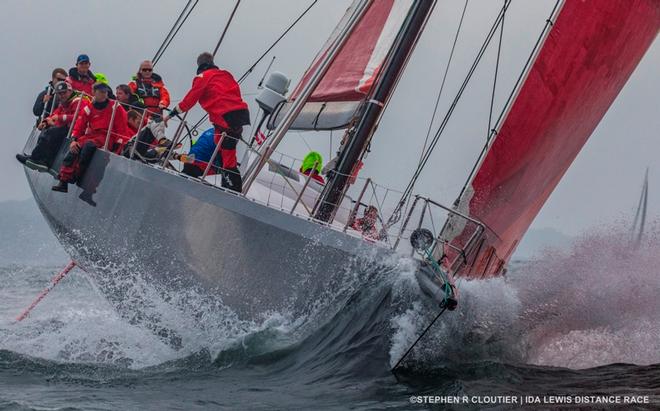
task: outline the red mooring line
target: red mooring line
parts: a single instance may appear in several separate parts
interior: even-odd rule
[[[51,280],[51,284],[41,292],[28,308],[21,313],[16,319],[17,322],[19,322],[26,318],[30,313],[47,294],[77,265],[72,259],[65,268]]]

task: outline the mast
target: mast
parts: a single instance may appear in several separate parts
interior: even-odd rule
[[[406,21],[401,28],[391,49],[374,91],[366,101],[366,105],[355,128],[348,133],[352,134],[347,143],[340,153],[338,164],[329,181],[318,200],[314,217],[323,221],[328,221],[332,220],[348,186],[348,179],[354,167],[363,156],[370,140],[376,129],[384,108],[392,93],[414,47],[436,2],[435,0],[415,0],[409,11]]]

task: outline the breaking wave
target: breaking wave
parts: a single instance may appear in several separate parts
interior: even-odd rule
[[[423,296],[416,282],[413,265],[408,258],[395,256],[383,263],[357,262],[336,278],[339,287],[310,301],[306,313],[269,312],[256,319],[245,320],[212,298],[193,292],[167,293],[137,276],[131,280],[126,307],[140,298],[140,321],[119,315],[85,274],[76,270],[53,291],[25,322],[14,324],[12,319],[46,283],[54,271],[52,267],[11,267],[3,269],[4,287],[0,292],[0,361],[5,369],[18,365],[36,370],[55,367],[66,378],[101,381],[136,378],[173,372],[207,376],[219,372],[258,372],[259,377],[294,376],[299,383],[324,382],[328,384],[367,381],[377,385],[392,384],[389,370],[437,313],[437,305]],[[660,231],[656,225],[640,248],[634,250],[627,244],[628,232],[619,226],[586,233],[564,250],[548,250],[532,261],[514,264],[505,278],[459,282],[460,300],[457,311],[446,312],[410,355],[403,373],[418,377],[451,370],[450,379],[458,373],[487,374],[510,363],[514,367],[547,366],[580,369],[615,363],[660,364],[660,283],[658,279]]]

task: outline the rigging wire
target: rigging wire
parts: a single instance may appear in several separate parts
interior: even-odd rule
[[[185,23],[189,17],[192,12],[199,2],[199,0],[195,0],[191,8],[190,8],[185,16],[172,35],[167,41],[164,46],[161,53],[155,57],[152,63],[154,66],[158,62],[165,52],[170,45],[173,40],[176,36],[181,28]]]
[[[240,84],[253,72],[256,67],[270,52],[297,24],[318,2],[320,0],[314,0],[291,24],[261,55],[243,74],[237,81]],[[192,128],[193,132],[208,118],[208,114],[205,114]]]
[[[401,213],[401,209],[412,192],[413,188],[423,169],[428,161],[440,138],[459,101],[467,87],[490,43],[503,19],[503,13],[509,6],[512,0],[505,0],[505,4],[495,20],[486,37],[454,99],[426,151],[423,155],[410,181],[403,192],[401,199],[395,210],[388,221],[388,225],[393,224],[399,220]]]
[[[552,17],[554,16],[562,0],[556,0],[556,2],[532,50],[526,61],[524,66],[501,111],[495,123],[497,125],[501,122],[512,100],[525,76],[532,61],[549,27],[553,25]],[[473,177],[482,159],[486,153],[493,138],[497,135],[496,126],[495,129],[491,130],[485,145],[476,160],[461,191],[456,200],[457,203],[464,193]]]
[[[187,4],[185,6],[179,15],[177,19],[168,33],[155,54],[152,60],[153,61],[157,59],[163,50],[164,47],[170,37],[180,22],[183,16],[193,0],[188,0]]]
[[[224,28],[219,40],[218,41],[212,53],[214,57],[216,56],[217,52],[221,45],[230,26],[232,22],[236,12],[241,2],[241,0],[237,0],[237,1]]]
[[[488,126],[486,136],[486,140],[488,141],[490,137],[490,133],[494,130],[491,130],[492,122],[493,111],[495,98],[497,81],[499,71],[499,67],[502,45],[502,43],[506,11],[507,10],[503,10],[502,23],[500,28],[500,32],[495,69],[492,91],[490,105],[488,122]],[[505,4],[506,6],[506,0],[504,0]]]
[[[466,0],[455,36],[453,42],[448,61],[445,70],[439,91],[435,104],[432,116],[429,125],[422,150],[420,154],[420,163],[421,161],[428,142],[437,113],[439,105],[444,88],[448,72],[450,68],[454,53],[457,42],[461,29],[468,4],[469,0]]]

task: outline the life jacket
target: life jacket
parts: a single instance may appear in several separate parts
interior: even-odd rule
[[[161,94],[160,87],[155,86],[153,82],[145,82],[139,79],[136,79],[136,93],[138,97],[144,100],[146,98],[155,98],[160,100]]]
[[[170,98],[169,93],[164,84],[161,76],[153,72],[151,79],[144,79],[140,76],[135,76],[132,81],[128,84],[132,91],[143,104],[149,109],[158,108],[159,104],[163,104],[165,106],[169,106],[170,102]]]

